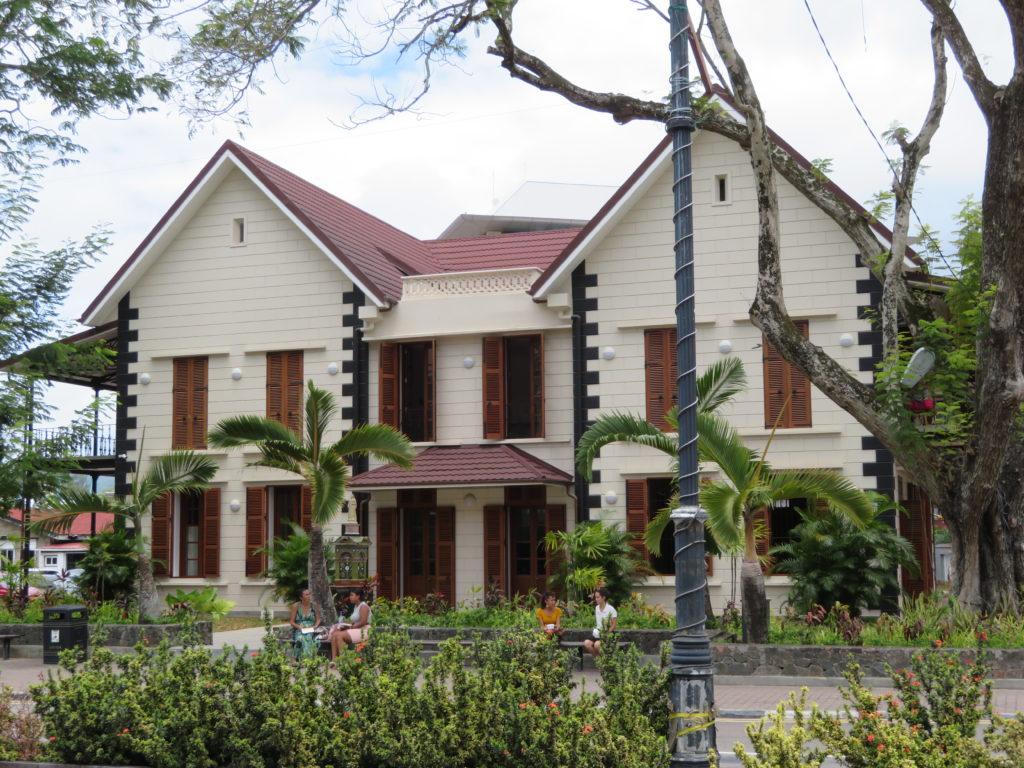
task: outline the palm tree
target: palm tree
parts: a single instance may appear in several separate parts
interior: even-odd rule
[[[220,421],[208,436],[209,445],[215,449],[255,445],[262,457],[252,465],[281,469],[302,476],[311,488],[312,508],[308,565],[309,585],[314,600],[322,615],[334,620],[337,614],[330,594],[324,553],[323,528],[336,516],[344,499],[350,476],[347,460],[353,456],[368,455],[387,463],[409,468],[415,453],[407,436],[390,426],[381,424],[356,426],[331,445],[323,445],[324,436],[339,408],[330,392],[317,388],[311,379],[308,383],[305,405],[304,435],[300,436],[281,423],[256,415],[236,416]]]
[[[142,520],[154,501],[169,493],[202,493],[217,472],[218,466],[213,458],[191,451],[174,451],[151,459],[144,474],[135,473],[130,493],[121,498],[91,493],[80,487],[68,485],[60,490],[46,502],[52,509],[59,510],[59,514],[34,522],[30,528],[34,531],[62,533],[70,530],[74,518],[83,513],[107,512],[131,524],[135,532],[134,541],[137,564],[137,579],[136,596],[140,612],[144,616],[155,617],[160,611],[153,575],[151,558],[142,533]]]
[[[726,552],[742,552],[741,589],[743,624],[748,643],[767,643],[769,626],[768,606],[764,585],[764,576],[758,555],[756,521],[759,514],[769,511],[777,500],[805,499],[809,510],[817,510],[819,501],[827,504],[830,514],[843,516],[860,529],[873,518],[874,506],[869,497],[848,479],[829,470],[772,470],[765,459],[775,431],[761,454],[746,447],[734,428],[717,415],[705,414],[700,418],[699,446],[702,460],[715,462],[724,476],[702,486],[700,493],[700,504],[708,513],[708,527],[720,547]]]

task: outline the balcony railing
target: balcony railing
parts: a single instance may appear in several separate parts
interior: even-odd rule
[[[102,424],[95,427],[91,433],[82,434],[72,438],[72,433],[66,428],[34,428],[33,433],[33,439],[40,442],[46,441],[63,442],[62,448],[67,449],[67,453],[77,458],[107,457],[116,455],[115,424]]]

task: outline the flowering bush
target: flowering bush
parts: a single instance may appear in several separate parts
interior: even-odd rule
[[[318,657],[295,665],[271,636],[257,652],[230,650],[215,658],[200,646],[173,652],[165,645],[152,649],[139,645],[132,655],[118,657],[101,648],[72,675],[55,677],[31,691],[50,741],[45,742],[46,758],[62,762],[163,766],[333,766],[337,768],[458,768],[465,766],[640,768],[669,764],[666,740],[667,676],[663,670],[643,669],[636,654],[610,652],[602,663],[604,693],[574,695],[569,654],[536,632],[509,632],[497,640],[465,646],[455,639],[441,643],[438,655],[426,664],[407,633],[377,627],[366,642],[337,657],[337,673]]]
[[[889,670],[895,692],[878,696],[862,683],[859,667],[852,664],[846,674],[848,686],[840,691],[846,703],[842,717],[823,712],[813,705],[806,717],[806,689],[799,698],[792,693],[788,704],[780,704],[776,714],[747,729],[757,756],[747,754],[739,744],[736,749],[745,768],[766,768],[779,765],[818,767],[829,754],[851,768],[1014,768],[1024,764],[1024,732],[1019,715],[1014,722],[994,716],[991,707],[992,688],[980,643],[976,658],[966,661],[944,651],[940,640],[931,649],[913,655],[910,670]],[[787,707],[795,712],[796,726],[787,730],[784,719]],[[986,720],[992,721],[980,740],[976,739],[977,728]],[[816,738],[824,747],[811,749],[808,742]]]

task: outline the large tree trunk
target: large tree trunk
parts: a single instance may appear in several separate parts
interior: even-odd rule
[[[163,610],[159,600],[153,575],[151,558],[147,550],[137,551],[137,598],[139,611],[141,617],[157,618]]]
[[[317,607],[324,623],[334,623],[337,619],[337,613],[329,586],[324,550],[323,528],[314,524],[311,528],[309,535],[308,579],[313,601]]]

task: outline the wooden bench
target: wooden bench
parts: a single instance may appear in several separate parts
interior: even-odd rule
[[[21,634],[0,634],[0,642],[2,642],[3,648],[3,659],[6,660],[10,659],[10,648],[12,640],[24,636]]]

